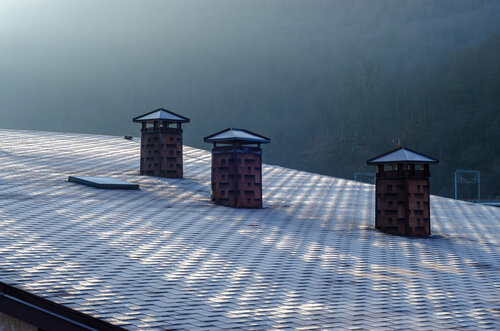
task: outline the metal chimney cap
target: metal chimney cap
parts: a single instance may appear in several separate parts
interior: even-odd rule
[[[402,146],[395,149],[371,159],[367,160],[367,165],[386,164],[402,163],[417,164],[431,164],[429,163],[439,164],[439,160],[414,151]]]
[[[270,143],[271,139],[247,130],[241,129],[231,128],[226,129],[203,138],[203,141],[207,143],[244,143],[254,143],[259,144],[266,143]]]
[[[163,108],[159,108],[157,109],[137,117],[133,118],[133,122],[147,122],[164,121],[174,123],[186,123],[190,122],[190,119],[183,116],[170,111]]]

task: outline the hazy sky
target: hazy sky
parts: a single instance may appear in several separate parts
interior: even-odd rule
[[[493,33],[500,31],[500,1],[486,0],[445,0],[395,1],[391,0],[315,1],[294,0],[268,1],[255,0],[167,1],[152,0],[142,1],[67,1],[41,1],[1,0],[0,5],[0,127],[108,133],[136,133],[130,118],[160,106],[166,107],[204,123],[203,133],[229,126],[253,127],[268,119],[232,115],[239,112],[248,113],[255,109],[267,109],[272,120],[279,121],[276,116],[298,106],[316,117],[317,103],[334,103],[336,97],[330,91],[344,90],[348,77],[367,61],[378,69],[400,74],[436,62],[465,47],[479,43]],[[218,121],[212,120],[213,109],[218,109]],[[309,93],[308,100],[300,97]]]

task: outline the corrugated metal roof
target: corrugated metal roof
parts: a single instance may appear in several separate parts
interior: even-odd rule
[[[185,117],[162,108],[160,108],[153,111],[137,117],[132,120],[135,122],[148,122],[157,121],[178,122],[183,123],[191,121]]]
[[[247,130],[241,129],[229,128],[211,135],[204,138],[204,142],[208,142],[212,143],[214,142],[231,143],[235,142],[246,143],[269,143],[270,139]]]
[[[424,164],[433,163],[440,163],[437,159],[424,155],[404,147],[400,147],[396,149],[371,159],[367,161],[367,164],[381,164],[404,163],[420,163]]]
[[[432,236],[428,239],[392,236],[373,230],[375,208],[374,185],[263,164],[263,210],[236,209],[214,205],[210,200],[211,156],[209,152],[184,146],[184,179],[169,179],[138,175],[140,145],[120,137],[0,130],[0,281],[128,329],[278,329],[338,329],[415,330],[500,328],[500,272],[500,209],[431,196]],[[67,175],[74,174],[115,177],[141,184],[142,191],[99,190],[66,182]]]

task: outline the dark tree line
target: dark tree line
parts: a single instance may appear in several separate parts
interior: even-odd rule
[[[481,171],[483,197],[500,197],[500,35],[495,35],[477,46],[468,48],[452,57],[447,61],[421,71],[400,76],[372,78],[373,73],[383,76],[391,73],[380,73],[364,64],[356,78],[346,81],[353,86],[335,106],[344,110],[340,112],[326,112],[316,118],[316,123],[310,126],[308,133],[284,146],[273,146],[272,161],[281,162],[284,154],[299,152],[297,159],[288,161],[291,166],[352,179],[353,171],[373,171],[370,167],[364,166],[365,160],[392,148],[392,142],[399,140],[407,146],[440,159],[441,165],[433,167],[432,189],[434,193],[453,197],[453,174],[456,169],[472,169]],[[385,84],[378,86],[377,79]],[[276,129],[278,137],[281,129]]]

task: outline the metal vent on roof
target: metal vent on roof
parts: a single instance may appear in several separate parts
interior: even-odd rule
[[[137,184],[130,183],[112,178],[103,177],[81,176],[69,176],[67,181],[94,187],[102,189],[139,189],[139,185]]]

